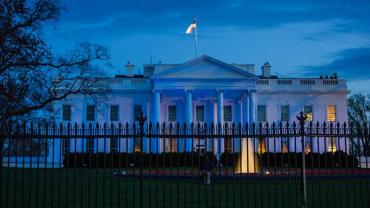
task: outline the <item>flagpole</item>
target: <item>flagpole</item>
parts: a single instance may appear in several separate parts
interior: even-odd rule
[[[195,31],[194,36],[195,34],[195,57],[197,57],[197,53],[198,43],[198,36],[197,29],[198,25],[197,24],[196,19],[194,19],[194,23],[196,24]]]

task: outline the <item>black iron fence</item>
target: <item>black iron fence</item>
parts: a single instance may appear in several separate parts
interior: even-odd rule
[[[14,123],[1,126],[0,145],[2,149],[0,157],[0,199],[1,207],[370,207],[370,178],[369,129],[367,125],[359,126],[343,123],[318,123],[306,122],[302,113],[298,118],[298,123],[269,123],[237,124],[232,123],[218,124],[195,123],[189,125],[176,123],[150,124],[142,116],[140,122],[129,124],[57,124],[24,124]]]

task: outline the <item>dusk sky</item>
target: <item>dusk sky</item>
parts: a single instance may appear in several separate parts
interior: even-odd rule
[[[198,55],[206,54],[228,63],[248,63],[255,64],[258,74],[263,63],[267,61],[272,65],[273,74],[283,77],[318,77],[322,74],[331,74],[336,71],[340,77],[349,80],[349,87],[352,92],[370,93],[368,85],[370,78],[370,0],[340,0],[311,0],[295,1],[283,0],[277,1],[267,0],[263,1],[201,0],[186,0],[181,1],[169,0],[156,1],[152,0],[133,0],[129,1],[107,0],[102,1],[72,0],[65,0],[61,2],[67,8],[53,29],[46,29],[45,35],[55,51],[62,53],[72,48],[76,42],[88,41],[100,44],[110,49],[112,67],[105,67],[108,74],[113,75],[123,68],[128,60],[142,70],[142,64],[161,61],[165,63],[182,63],[194,57],[194,45],[193,36],[184,33],[195,16],[198,21],[199,45]]]

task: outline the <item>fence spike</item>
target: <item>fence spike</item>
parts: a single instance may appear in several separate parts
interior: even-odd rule
[[[158,130],[160,127],[160,125],[158,121],[156,124],[156,129]]]
[[[217,125],[217,128],[220,130],[222,127],[220,121]]]
[[[214,129],[215,127],[215,126],[214,122],[211,122],[211,129]]]

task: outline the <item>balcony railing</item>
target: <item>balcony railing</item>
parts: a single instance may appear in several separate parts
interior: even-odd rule
[[[331,79],[261,79],[257,80],[256,85],[257,89],[262,90],[331,90],[329,89],[336,90],[347,90],[346,82],[345,80]]]

